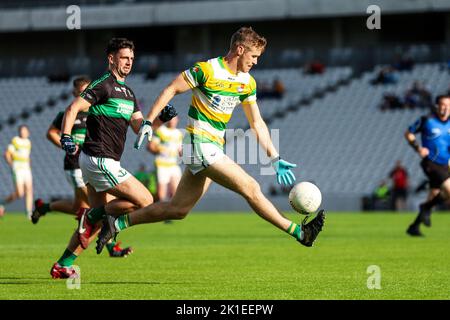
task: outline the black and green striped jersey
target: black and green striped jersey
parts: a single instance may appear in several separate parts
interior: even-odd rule
[[[86,132],[86,124],[88,113],[86,112],[79,112],[75,120],[71,133],[72,139],[80,146],[82,146],[85,140]],[[64,159],[64,170],[72,170],[80,168],[78,160],[79,156],[79,151],[74,156],[67,153]],[[52,125],[61,131],[62,129],[62,124],[64,115],[64,111],[60,111],[57,115],[53,121]]]
[[[118,80],[111,72],[108,72],[100,78],[92,82],[80,96],[91,103],[87,120],[87,132],[85,142],[83,145],[83,152],[90,156],[106,158],[111,158],[119,162],[123,152],[128,128],[132,114],[139,111],[134,93],[124,82]]]

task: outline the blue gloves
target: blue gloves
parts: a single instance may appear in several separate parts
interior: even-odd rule
[[[272,165],[277,175],[277,181],[279,184],[292,185],[295,181],[296,180],[295,176],[291,170],[289,169],[297,167],[296,166],[296,164],[293,164],[281,159],[281,158],[276,159],[272,160]]]
[[[67,134],[62,134],[60,141],[63,150],[65,150],[67,154],[74,155],[77,151],[77,147],[72,138],[71,135]]]
[[[170,121],[170,120],[178,115],[176,110],[174,106],[168,103],[160,113],[159,115],[159,119],[163,122],[165,122]]]
[[[145,137],[147,136],[148,141],[150,141],[152,137],[153,132],[152,128],[152,124],[150,121],[146,120],[144,120],[143,122],[142,120],[141,126],[134,144],[134,148],[136,149],[140,149],[142,143]]]

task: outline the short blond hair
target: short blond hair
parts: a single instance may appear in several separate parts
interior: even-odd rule
[[[266,48],[267,40],[254,31],[251,27],[242,27],[232,35],[230,45],[230,50],[235,51],[237,47],[241,45],[248,49],[254,47],[263,51]]]

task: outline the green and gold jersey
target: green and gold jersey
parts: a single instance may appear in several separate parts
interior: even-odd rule
[[[158,145],[159,152],[155,158],[155,164],[158,168],[162,166],[167,167],[173,166],[178,164],[179,152],[181,147],[183,134],[179,129],[173,128],[169,128],[163,125],[159,127],[156,131],[152,141]]]
[[[11,142],[8,146],[8,150],[12,157],[13,163],[13,168],[16,169],[29,168],[30,166],[31,140],[26,139],[16,136],[11,140]]]
[[[226,64],[223,57],[219,57],[203,62],[199,62],[181,74],[192,89],[192,99],[188,115],[188,125],[186,129],[191,135],[194,142],[212,142],[223,148],[226,125],[229,121],[236,106],[242,103],[250,105],[256,103],[256,83],[253,77],[248,73],[243,73],[233,74]]]

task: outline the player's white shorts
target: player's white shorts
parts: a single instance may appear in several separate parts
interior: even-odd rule
[[[76,169],[72,170],[64,170],[66,179],[69,183],[74,189],[78,188],[82,188],[86,186],[86,183],[84,179],[83,178],[81,169]]]
[[[211,143],[192,143],[190,144],[183,144],[182,151],[182,161],[189,169],[194,175],[216,162],[224,157],[223,149],[215,144]]]
[[[180,166],[176,165],[172,165],[174,166],[156,166],[157,180],[159,185],[160,184],[167,184],[173,179],[177,179],[178,181],[181,177],[182,173]]]
[[[25,168],[27,167],[23,168],[13,168],[12,172],[13,176],[13,181],[14,179],[15,184],[24,184],[31,183],[32,181],[32,175],[31,168]]]
[[[127,170],[122,168],[119,161],[113,160],[115,159],[95,157],[87,155],[82,151],[79,158],[79,163],[82,173],[84,181],[89,184],[98,192],[105,191],[114,187],[130,178],[131,174]]]

